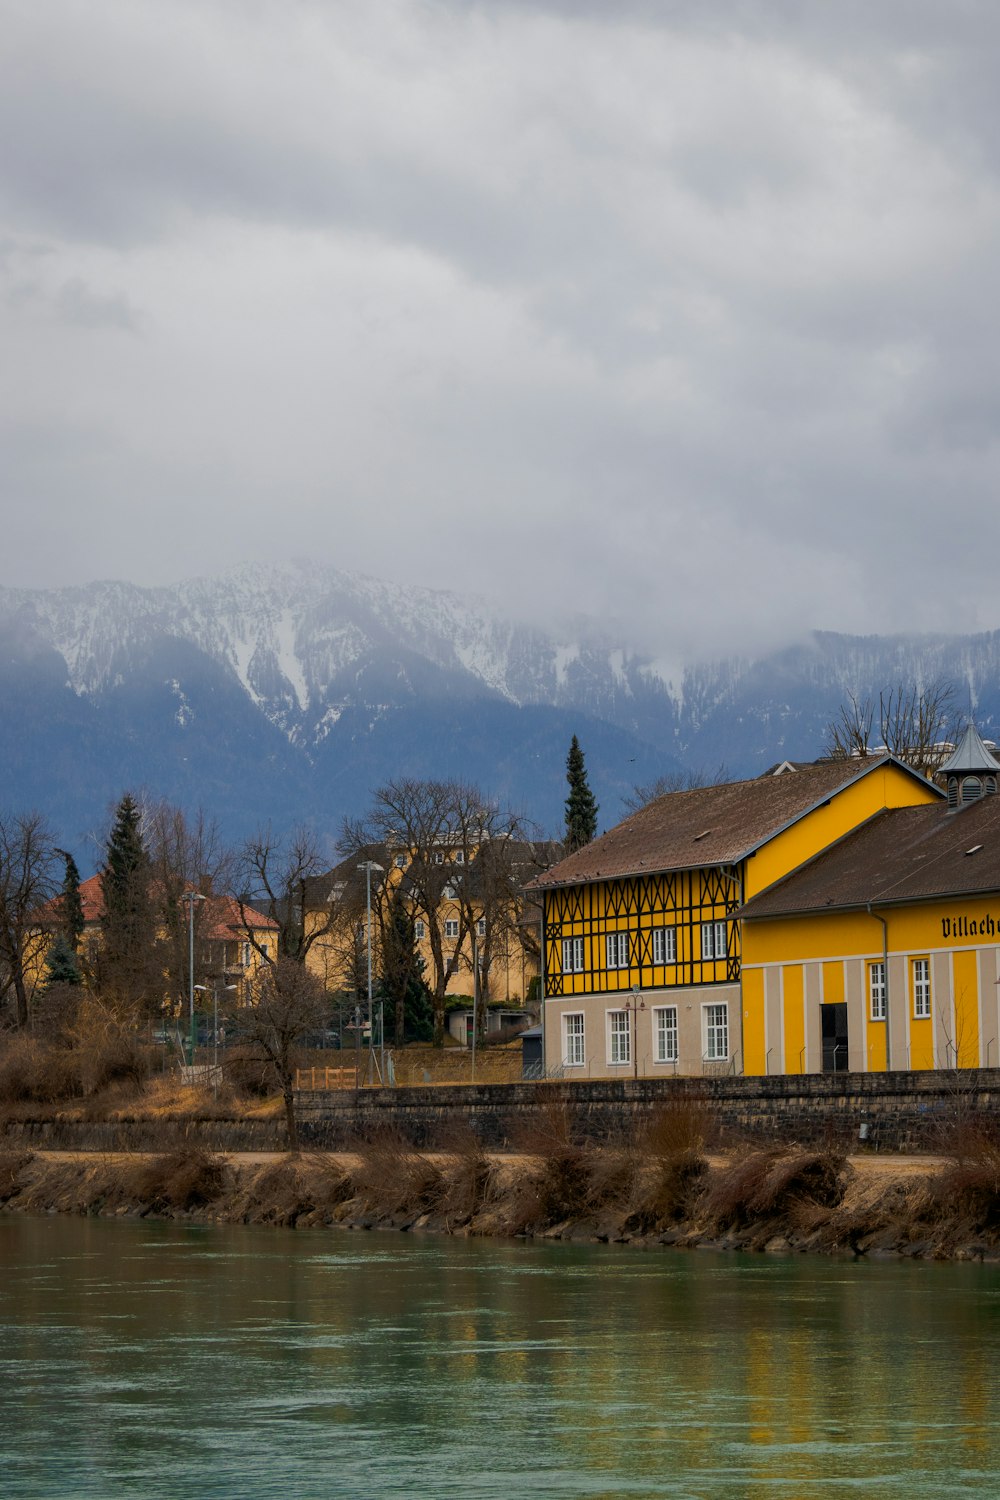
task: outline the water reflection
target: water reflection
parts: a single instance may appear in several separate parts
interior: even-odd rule
[[[5,1493],[14,1496],[521,1496],[827,1496],[849,1492],[895,1496],[997,1493],[1000,1271],[986,1267],[773,1260],[581,1247],[510,1245],[360,1234],[192,1228],[85,1220],[0,1219],[0,1416],[5,1434]]]

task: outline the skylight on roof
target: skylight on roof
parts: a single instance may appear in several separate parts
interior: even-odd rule
[[[978,844],[966,850],[965,853],[967,856],[972,855],[981,850],[984,846],[982,844]]]
[[[707,829],[695,836],[693,841],[697,842],[706,837],[714,830],[711,829]]]

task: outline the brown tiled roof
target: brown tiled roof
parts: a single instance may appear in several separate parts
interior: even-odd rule
[[[915,775],[890,756],[865,761],[849,760],[824,761],[781,774],[668,794],[652,802],[614,828],[539,876],[529,888],[543,889],[639,874],[734,864],[841,789],[890,762]]]
[[[810,862],[747,903],[742,912],[746,920],[864,906],[869,903],[884,905],[1000,891],[1000,796],[990,796],[955,813],[940,804],[883,811]]]

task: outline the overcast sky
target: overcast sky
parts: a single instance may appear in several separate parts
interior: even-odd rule
[[[44,586],[111,576],[160,583],[248,560],[307,556],[390,578],[491,593],[520,611],[610,614],[663,653],[770,643],[812,627],[852,630],[1000,628],[1000,334],[999,7],[994,0],[687,0],[491,0],[0,0],[0,583]]]

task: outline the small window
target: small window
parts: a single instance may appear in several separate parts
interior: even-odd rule
[[[727,950],[727,923],[722,921],[703,924],[701,929],[702,943],[702,960],[707,962],[726,958]]]
[[[585,1059],[584,1015],[578,1013],[563,1016],[564,1045],[563,1050],[564,1066],[584,1066]]]
[[[416,919],[414,923],[414,936],[419,941],[425,939],[426,931],[424,919]]]
[[[978,777],[968,776],[962,781],[961,792],[961,803],[969,803],[979,799],[983,794],[982,782]]]
[[[476,925],[477,936],[481,938],[486,936],[486,918],[478,918]]]
[[[874,1021],[883,1021],[886,1017],[886,986],[885,965],[883,961],[869,963],[869,972],[870,1017]]]
[[[407,857],[403,854],[398,854],[395,858],[395,867],[401,870],[405,869],[407,865]]]
[[[444,855],[442,851],[439,850],[434,852],[434,865],[442,865],[444,862]]]
[[[631,1041],[629,1025],[629,1013],[625,1011],[611,1011],[609,1015],[609,1063],[614,1064],[628,1064],[631,1060]]]
[[[677,1011],[675,1006],[655,1008],[653,1012],[654,1036],[654,1054],[656,1062],[676,1063],[679,1057]]]
[[[931,1014],[931,996],[929,959],[924,958],[913,960],[912,968],[913,976],[913,990],[914,1018],[919,1019],[929,1018]]]
[[[606,967],[610,970],[620,970],[629,968],[629,934],[625,932],[614,932],[606,935]]]
[[[676,963],[676,927],[665,927],[652,929],[652,961],[654,965],[672,964]]]
[[[459,923],[457,919],[446,919],[444,925],[444,934],[447,939],[457,939],[459,935]]]
[[[457,850],[454,857],[455,863],[460,865],[464,864],[464,850]]]
[[[584,937],[574,937],[562,939],[562,968],[564,973],[579,973],[584,971]]]
[[[244,941],[241,945],[241,965],[244,969],[249,967],[251,962],[251,950],[252,944],[248,941]]]
[[[729,1052],[728,1039],[728,1011],[725,1003],[713,1003],[703,1007],[705,1035],[705,1056],[707,1060],[719,1061],[728,1059]]]

